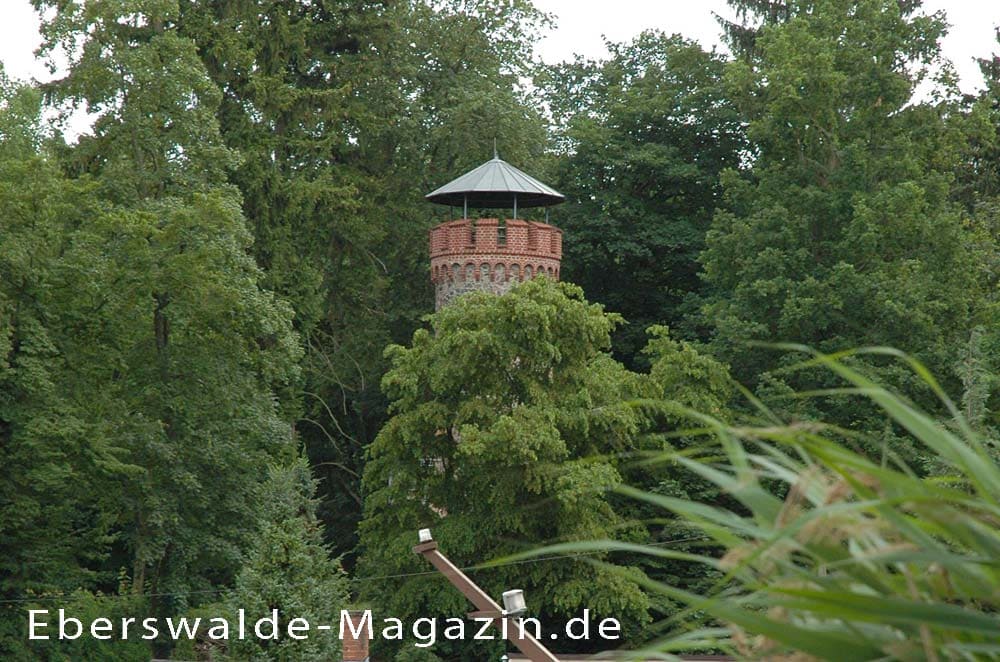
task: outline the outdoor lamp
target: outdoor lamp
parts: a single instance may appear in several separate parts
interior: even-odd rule
[[[507,591],[502,594],[505,614],[509,615],[517,615],[525,613],[527,609],[522,589],[515,589]]]
[[[431,532],[429,528],[419,529],[418,535],[420,543],[424,543],[432,541],[432,536]]]

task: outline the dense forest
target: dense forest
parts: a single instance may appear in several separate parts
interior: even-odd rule
[[[321,620],[351,606],[407,619],[466,614],[466,601],[410,551],[418,529],[430,526],[456,565],[467,567],[553,545],[565,552],[480,568],[471,574],[494,596],[516,585],[542,620],[561,623],[585,609],[623,621],[623,641],[575,643],[584,652],[656,642],[707,611],[684,597],[709,594],[734,578],[720,545],[696,525],[714,517],[680,504],[726,509],[734,519],[787,521],[774,505],[802,491],[791,478],[851,450],[851,470],[926,486],[989,496],[992,509],[960,541],[981,545],[1000,514],[1000,490],[991,493],[1000,395],[1000,58],[982,53],[983,91],[964,95],[940,47],[948,19],[913,0],[729,0],[725,53],[655,29],[609,47],[606,59],[542,64],[532,47],[553,21],[525,0],[32,0],[42,23],[41,60],[66,66],[47,84],[0,77],[0,657],[7,659],[338,659],[336,638],[280,641],[27,641],[27,609],[61,607],[92,615],[204,615],[276,608]],[[495,143],[504,158],[567,195],[551,218],[566,234],[561,284],[538,278],[501,297],[473,293],[433,314],[426,233],[447,216],[422,196],[492,156]],[[775,450],[767,477],[728,487],[716,470],[693,468],[703,433],[721,420],[754,442],[783,426],[840,440],[790,459]],[[383,660],[498,660],[504,642],[442,642],[431,650],[379,640],[374,651]],[[929,428],[985,442],[969,488],[955,477],[955,463],[968,456],[930,442]],[[993,590],[972,600],[953,567],[943,602],[997,612],[1000,576],[967,582]],[[881,649],[897,659],[928,659],[938,635],[919,625],[920,650]],[[709,609],[715,621],[766,634],[759,621]],[[94,123],[82,136],[67,139],[68,118],[83,108]],[[847,639],[829,642],[832,653],[869,659]],[[747,461],[730,442],[708,462]],[[733,650],[721,636],[702,650]],[[948,537],[936,528],[921,544]]]

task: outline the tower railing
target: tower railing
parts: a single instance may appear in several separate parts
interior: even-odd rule
[[[490,254],[533,257],[560,260],[562,255],[562,232],[557,227],[543,223],[513,219],[507,220],[502,227],[498,219],[460,219],[443,223],[430,230],[430,258],[449,256]]]

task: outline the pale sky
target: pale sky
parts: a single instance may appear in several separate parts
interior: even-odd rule
[[[554,63],[570,58],[577,53],[594,59],[605,55],[604,35],[614,41],[627,41],[643,30],[653,28],[695,39],[707,47],[719,44],[719,28],[711,12],[728,13],[725,0],[534,0],[537,7],[556,16],[557,25],[553,32],[539,42],[537,51],[546,62]],[[993,0],[924,0],[927,11],[945,9],[953,28],[943,44],[944,52],[954,63],[961,77],[963,91],[969,92],[981,86],[982,80],[973,58],[987,56],[999,50],[993,30],[1000,24],[1000,3]],[[37,29],[37,19],[28,0],[0,0],[0,59],[9,75],[23,79],[37,78],[43,80],[49,76],[44,67],[33,58],[33,52],[40,40]]]
[[[668,33],[677,33],[700,42],[704,47],[721,46],[720,35],[721,30],[714,18],[713,12],[728,16],[733,14],[724,0],[535,0],[535,6],[557,17],[556,31],[538,43],[538,52],[546,62],[553,63],[568,59],[576,52],[590,58],[605,55],[603,35],[615,42],[627,41],[645,29],[655,28]],[[961,78],[962,91],[971,92],[982,86],[982,76],[973,58],[986,57],[1000,50],[994,31],[1000,24],[1000,3],[996,0],[924,0],[925,12],[945,10],[952,28],[942,44],[944,54],[953,62]]]

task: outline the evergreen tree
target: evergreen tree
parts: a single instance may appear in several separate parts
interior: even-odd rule
[[[791,18],[792,12],[797,10],[805,3],[799,3],[794,0],[727,0],[727,4],[735,11],[735,21],[715,13],[716,21],[722,26],[726,41],[735,54],[751,59],[756,53],[756,41],[763,27],[787,21]]]
[[[691,410],[728,421],[752,418],[735,405],[729,366],[784,420],[829,420],[862,435],[886,466],[899,453],[919,472],[944,468],[873,407],[844,397],[834,376],[745,341],[798,341],[828,352],[866,345],[895,345],[922,360],[956,394],[967,424],[985,436],[1000,428],[997,385],[1000,198],[1000,67],[995,57],[981,60],[988,86],[979,96],[961,98],[939,51],[944,14],[922,14],[919,0],[729,0],[734,20],[724,20],[735,62],[678,37],[652,32],[610,48],[608,60],[536,68],[533,47],[549,19],[528,0],[87,0],[31,0],[43,17],[43,53],[69,62],[65,78],[33,89],[0,77],[0,657],[9,659],[146,659],[171,653],[169,641],[26,642],[25,609],[57,605],[85,616],[219,616],[238,608],[335,625],[350,592],[340,562],[357,566],[359,597],[396,617],[464,616],[468,604],[410,552],[418,529],[428,525],[451,558],[464,567],[552,542],[610,538],[712,555],[693,529],[614,492],[626,481],[657,495],[739,509],[728,490],[647,458],[669,449],[680,463],[692,455]],[[506,296],[470,295],[418,324],[432,299],[426,271],[426,231],[455,211],[430,210],[422,195],[491,156],[495,139],[502,157],[552,182],[570,198],[553,218],[566,232],[564,277],[584,287],[533,280]],[[554,628],[584,608],[621,619],[632,642],[655,636],[680,607],[641,588],[640,574],[696,592],[716,583],[721,575],[674,559],[615,552],[586,558],[626,563],[625,575],[575,558],[548,559],[472,571],[489,593],[524,587],[532,612]],[[332,659],[340,642],[320,634],[306,640],[185,643],[173,656],[221,655],[237,659]],[[920,377],[870,353],[845,360],[931,407],[940,406]],[[55,108],[85,107],[96,119],[92,132],[70,146],[42,116],[43,99]],[[387,651],[400,659],[483,658],[499,647],[470,644]],[[939,410],[944,428],[959,418]]]
[[[985,296],[977,308],[973,326],[957,360],[956,370],[961,380],[963,412],[967,420],[978,430],[996,430],[997,392],[996,385],[997,359],[1000,355],[1000,335],[996,334],[997,285],[1000,280],[1000,246],[996,240],[1000,229],[1000,57],[994,56],[979,61],[986,85],[978,95],[966,95],[948,116],[966,138],[961,155],[953,194],[956,200],[965,207],[970,217],[970,233],[974,239],[970,248],[976,263],[980,265],[985,275]]]
[[[979,64],[986,86],[979,98],[988,125],[992,130],[978,143],[983,151],[977,154],[978,158],[973,161],[972,165],[977,176],[974,189],[982,199],[1000,198],[1000,55],[994,54],[990,57],[980,58]],[[1000,45],[1000,28],[997,28],[997,41]]]
[[[978,95],[965,95],[961,101],[955,103],[949,114],[951,120],[960,127],[966,137],[966,144],[959,163],[954,194],[956,199],[965,206],[969,213],[975,217],[981,206],[989,207],[1000,195],[1000,57],[979,58],[979,65],[985,81],[985,88]]]
[[[515,160],[540,155],[545,141],[543,121],[516,89],[525,71],[539,14],[527,1],[369,3],[360,0],[314,3],[285,0],[179,1],[178,32],[193,39],[210,77],[224,94],[217,113],[226,144],[244,156],[231,178],[243,194],[243,209],[255,238],[254,253],[265,274],[264,284],[290,301],[305,348],[301,408],[295,428],[306,442],[314,469],[323,478],[320,514],[336,551],[351,553],[361,508],[360,480],[365,451],[385,417],[385,402],[378,389],[384,345],[407,338],[433,298],[426,274],[426,233],[432,222],[423,195],[462,170],[486,159],[496,137],[506,156]]]
[[[277,640],[249,639],[231,642],[226,653],[235,660],[320,661],[339,659],[340,641],[336,634],[340,619],[340,610],[346,607],[348,598],[347,582],[337,562],[331,559],[323,540],[322,527],[316,517],[314,496],[315,486],[307,462],[303,459],[287,466],[271,465],[268,477],[255,496],[262,508],[259,532],[236,579],[235,588],[228,601],[231,613],[241,608],[255,617],[268,615],[276,608],[281,632]],[[304,618],[310,625],[309,637],[295,640],[284,635],[291,618]],[[317,625],[328,625],[334,628],[327,632],[315,630]]]
[[[373,219],[371,208],[384,196],[377,184],[378,164],[366,162],[365,148],[379,117],[380,105],[397,111],[401,104],[379,61],[395,51],[393,41],[402,5],[356,1],[307,3],[290,0],[180,1],[177,30],[195,42],[206,71],[223,94],[216,114],[225,143],[243,157],[230,179],[242,193],[242,208],[254,238],[253,253],[264,274],[264,283],[293,306],[295,327],[305,347],[295,424],[321,477],[324,500],[320,510],[337,552],[349,552],[354,546],[354,526],[361,508],[359,480],[362,449],[374,433],[384,409],[377,393],[381,349],[389,342],[385,312],[390,283],[379,247],[390,219]]]
[[[528,0],[449,0],[445,2],[407,2],[380,60],[361,79],[369,89],[370,107],[375,117],[360,138],[357,164],[375,177],[371,187],[362,193],[364,221],[385,231],[376,251],[377,264],[388,279],[380,303],[382,337],[396,343],[407,340],[429,309],[434,297],[428,276],[427,231],[442,219],[422,196],[491,156],[495,139],[505,159],[527,166],[543,158],[546,139],[544,121],[519,83],[529,72],[533,46],[544,19]],[[368,417],[356,432],[349,464],[356,474],[350,488],[362,495],[359,476],[363,474],[367,448],[388,419],[386,400],[379,390],[380,380],[389,367],[383,355],[385,343],[371,344],[369,354],[354,357],[369,370],[355,406]],[[349,523],[352,548],[361,512],[329,508],[326,521]],[[318,463],[340,460],[329,454],[312,456]],[[358,328],[352,323],[344,332],[355,336]],[[336,464],[325,467],[336,472]]]

